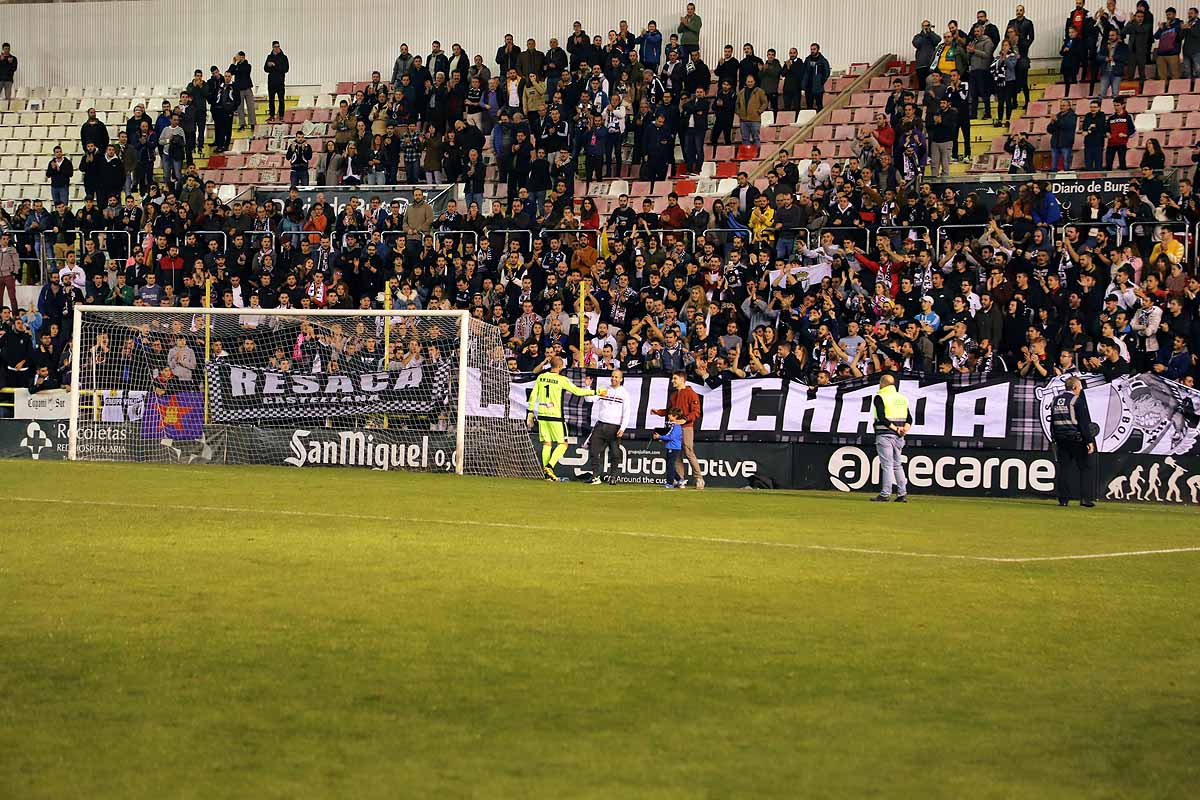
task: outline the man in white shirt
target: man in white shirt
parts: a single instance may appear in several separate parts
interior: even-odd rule
[[[64,265],[58,270],[58,274],[61,284],[65,287],[72,285],[81,290],[85,289],[87,278],[85,272],[77,263],[74,251],[67,251]]]
[[[600,406],[598,419],[592,430],[588,443],[590,459],[590,469],[593,476],[591,483],[597,485],[605,482],[602,476],[603,461],[605,450],[609,455],[609,482],[612,482],[612,473],[619,463],[620,455],[617,440],[623,438],[626,430],[632,423],[633,405],[627,389],[623,386],[623,373],[619,370],[614,370],[611,375],[611,384],[605,396],[595,396],[594,400]]]
[[[597,327],[596,335],[592,338],[590,344],[593,351],[600,352],[607,345],[612,347],[615,353],[618,346],[617,339],[610,333],[608,322],[600,321]]]

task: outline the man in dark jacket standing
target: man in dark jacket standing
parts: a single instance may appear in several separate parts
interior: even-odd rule
[[[195,119],[195,130],[188,163],[192,163],[192,159],[196,152],[202,153],[204,148],[209,106],[209,86],[204,80],[202,71],[198,69],[194,71],[192,81],[184,88],[191,96]]]
[[[1029,55],[1030,49],[1035,37],[1034,23],[1025,14],[1025,6],[1017,5],[1015,11],[1015,17],[1009,21],[1005,30],[1013,29],[1018,33],[1017,49],[1018,53],[1017,74],[1018,85],[1014,91],[1013,98],[1015,102],[1016,91],[1022,91],[1024,95],[1024,108],[1028,110],[1029,96],[1028,74],[1030,66]]]
[[[789,111],[800,111],[802,84],[805,68],[803,60],[799,58],[797,47],[789,49],[788,59],[783,63],[781,75],[783,83],[782,88],[782,110]]]
[[[952,105],[949,97],[943,96],[939,102],[938,108],[931,113],[927,125],[927,131],[930,143],[930,156],[931,178],[950,177],[950,163],[959,128],[958,116]]]
[[[126,181],[126,174],[122,158],[117,151],[117,147],[110,143],[105,151],[100,169],[97,191],[98,200],[105,205],[110,197],[115,197],[119,203]]]
[[[1081,381],[1077,378],[1071,377],[1065,381],[1065,390],[1052,399],[1050,416],[1051,438],[1055,446],[1057,467],[1056,474],[1056,484],[1059,506],[1067,507],[1071,496],[1071,476],[1075,475],[1079,485],[1080,505],[1089,508],[1094,506],[1094,484],[1092,472],[1091,457],[1095,450],[1095,435]]]
[[[246,130],[246,118],[248,113],[251,130],[256,124],[256,114],[251,67],[243,51],[238,51],[228,70],[233,76],[233,87],[237,94],[237,105],[236,109],[239,121],[239,130]]]
[[[97,152],[102,155],[109,142],[109,133],[107,128],[97,117],[96,108],[88,108],[87,113],[87,119],[81,127],[80,136],[82,147],[86,152],[88,143],[95,143]]]
[[[1130,58],[1126,68],[1126,78],[1132,78],[1136,75],[1143,84],[1146,79],[1146,67],[1149,62],[1152,41],[1154,32],[1147,21],[1143,11],[1138,10],[1126,24],[1123,32],[1130,51]]]
[[[1183,24],[1182,69],[1182,77],[1195,78],[1200,77],[1200,11],[1194,7],[1188,9],[1186,20]]]
[[[0,47],[0,90],[5,100],[10,100],[15,74],[18,67],[18,60],[11,52],[11,45],[5,41]]]
[[[823,96],[826,82],[831,75],[831,67],[828,61],[820,50],[819,44],[813,42],[810,46],[810,55],[805,59],[804,64],[805,69],[802,81],[802,86],[805,96],[807,108],[814,109],[820,111],[823,107]]]
[[[1090,171],[1097,171],[1103,168],[1104,145],[1108,130],[1107,117],[1101,110],[1101,105],[1100,101],[1092,99],[1089,104],[1089,111],[1083,118],[1080,125],[1080,130],[1084,135],[1084,169]]]
[[[928,20],[924,20],[921,25],[921,30],[913,37],[912,44],[915,51],[914,62],[916,66],[916,71],[918,90],[925,91],[927,78],[933,64],[935,50],[940,43],[941,39],[932,29],[932,23]]]
[[[45,173],[50,182],[52,199],[54,203],[69,203],[69,185],[74,171],[72,163],[64,154],[62,148],[55,146],[53,153],[53,157],[48,164]]]
[[[212,100],[215,135],[213,145],[213,152],[223,152],[229,148],[231,140],[233,115],[238,106],[238,95],[234,82],[232,71],[226,71],[224,80],[215,93]]]
[[[285,77],[289,69],[289,61],[287,56],[282,50],[278,41],[273,41],[271,51],[266,58],[263,69],[268,79],[268,122],[275,121],[282,121],[284,114]],[[278,114],[276,114],[275,98],[278,98]]]
[[[1063,99],[1057,114],[1048,124],[1047,130],[1051,137],[1051,171],[1066,171],[1070,169],[1077,124],[1077,116],[1070,101]]]

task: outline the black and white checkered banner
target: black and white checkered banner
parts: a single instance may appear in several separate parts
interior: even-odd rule
[[[242,366],[220,359],[207,362],[210,420],[214,422],[265,420],[289,420],[381,414],[436,415],[447,411],[452,370],[450,361],[426,362],[381,372],[344,372],[314,374],[274,371],[265,368]]]
[[[700,439],[732,441],[778,441],[799,443],[858,444],[872,437],[871,401],[877,390],[877,376],[820,387],[768,377],[689,384],[699,397],[703,414],[695,426]],[[929,377],[904,374],[898,386],[910,402],[915,423],[908,438],[910,446],[1005,449],[1024,451],[1049,449],[1049,400],[1063,389],[1064,376],[1047,382],[1020,378],[959,375]],[[1119,378],[1108,384],[1099,376],[1083,376],[1091,417],[1098,427],[1097,442],[1101,452],[1124,452],[1163,455],[1200,455],[1200,393],[1151,373]],[[665,407],[670,384],[668,377],[628,374],[624,380],[633,408],[634,432],[644,434],[662,425],[662,418],[651,411]],[[599,410],[590,399],[566,395],[564,411],[569,432],[582,441],[587,436]],[[513,375],[507,413],[523,419],[534,375]],[[595,387],[610,385],[604,373],[594,372]],[[584,373],[572,369],[567,374],[579,385]]]

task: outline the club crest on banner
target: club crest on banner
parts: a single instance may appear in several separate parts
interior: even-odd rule
[[[1180,384],[1148,374],[1120,376],[1108,384],[1099,375],[1077,375],[1084,383],[1084,393],[1094,423],[1098,429],[1097,449],[1101,452],[1125,452],[1164,455],[1181,455],[1191,453],[1200,438],[1200,417],[1196,413],[1198,394]],[[1066,390],[1065,383],[1070,374],[1054,378],[1034,392],[1038,398],[1040,423],[1045,436],[1050,439],[1050,411],[1054,396]]]

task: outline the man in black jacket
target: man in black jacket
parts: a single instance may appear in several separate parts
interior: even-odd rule
[[[246,130],[246,118],[248,113],[251,130],[256,124],[256,114],[251,67],[246,58],[244,51],[238,51],[227,72],[233,75],[233,87],[237,94],[237,105],[236,109],[239,121],[239,130]]]
[[[1071,496],[1071,473],[1075,473],[1079,485],[1080,505],[1089,508],[1094,506],[1094,485],[1092,473],[1091,456],[1095,451],[1095,435],[1081,381],[1077,378],[1071,377],[1065,381],[1065,390],[1052,399],[1050,416],[1051,436],[1056,452],[1056,484],[1059,506],[1067,507]]]
[[[1097,100],[1091,100],[1089,104],[1089,112],[1081,119],[1080,130],[1084,135],[1084,169],[1090,171],[1098,171],[1103,169],[1104,146],[1108,131],[1108,118],[1101,110],[1101,103]]]
[[[209,106],[209,86],[204,79],[202,71],[198,69],[194,71],[192,81],[183,89],[190,94],[194,113],[195,123],[193,141],[188,163],[192,163],[192,158],[196,152],[202,153],[204,148]]]
[[[97,152],[102,154],[109,143],[109,133],[107,128],[97,117],[96,108],[88,108],[87,113],[87,119],[81,127],[80,134],[81,144],[86,152],[88,143],[95,143]]]
[[[971,158],[971,116],[969,110],[969,86],[961,81],[961,76],[957,70],[951,70],[949,83],[946,89],[946,96],[950,98],[951,104],[957,114],[959,128],[962,134],[964,153],[963,161],[970,162]],[[958,137],[956,136],[952,150],[952,158],[959,158],[959,152]]]
[[[1007,23],[1006,30],[1012,27],[1017,33],[1018,38],[1017,49],[1018,53],[1017,74],[1017,85],[1013,92],[1013,100],[1015,101],[1017,90],[1024,93],[1024,109],[1028,110],[1029,98],[1028,74],[1029,70],[1029,52],[1035,37],[1034,23],[1025,14],[1025,6],[1017,5],[1015,9],[1016,16]]]
[[[97,189],[97,198],[103,204],[107,204],[108,198],[115,197],[119,203],[125,184],[125,170],[123,162],[117,151],[117,147],[110,143],[105,151],[99,173]]]
[[[18,67],[18,60],[11,52],[11,45],[5,41],[0,47],[0,90],[3,94],[5,100],[10,100],[15,73]]]
[[[179,118],[179,123],[184,133],[184,156],[186,165],[191,166],[194,162],[193,154],[196,147],[197,121],[197,104],[189,89],[185,88],[180,92],[180,102],[175,111]]]
[[[239,95],[235,88],[234,79],[232,71],[226,71],[223,82],[213,96],[213,115],[215,134],[213,145],[213,152],[223,152],[229,148],[231,142],[233,115],[238,106]]]
[[[683,83],[684,91],[694,96],[698,88],[703,88],[706,92],[709,90],[712,78],[710,70],[701,58],[699,50],[692,52],[688,61],[685,65],[685,71]]]
[[[520,54],[519,49],[515,46],[512,33],[504,35],[504,44],[497,49],[495,60],[498,66],[498,70],[497,75],[502,77],[506,75],[510,69],[516,69],[517,65],[517,59]]]
[[[295,136],[295,140],[288,146],[285,157],[291,166],[290,185],[294,187],[306,186],[308,182],[308,173],[309,163],[313,156],[312,146],[306,142],[303,132],[298,131]]]
[[[273,41],[271,51],[267,57],[263,68],[268,77],[268,122],[282,120],[284,113],[285,77],[289,69],[289,61],[287,56],[281,49],[279,41]],[[275,98],[278,98],[278,115],[276,111]]]
[[[952,106],[949,96],[944,96],[940,99],[938,108],[929,116],[927,131],[930,143],[930,156],[931,178],[950,177],[950,162],[960,126],[958,115]]]

